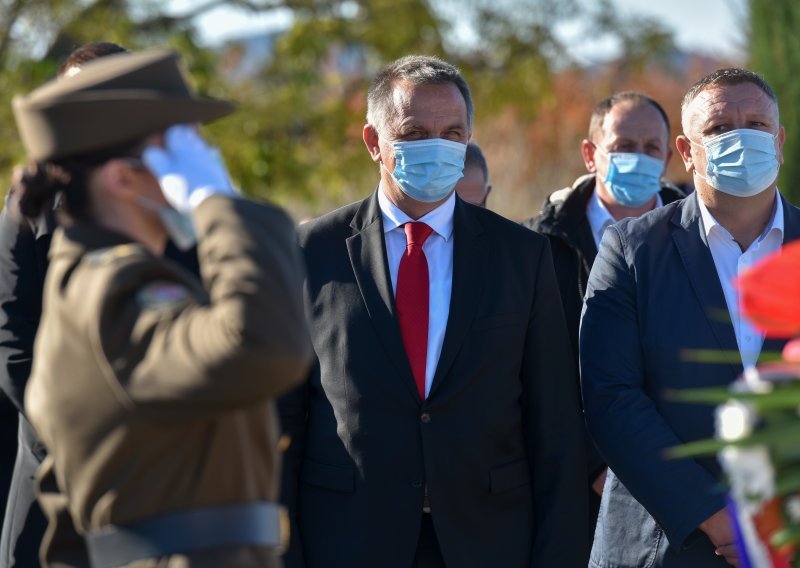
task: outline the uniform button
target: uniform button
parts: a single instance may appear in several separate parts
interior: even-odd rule
[[[411,487],[416,488],[421,488],[423,487],[423,483],[422,480],[418,479],[416,479],[411,482]]]
[[[421,422],[424,423],[429,423],[431,419],[431,416],[427,413],[422,413],[420,417]]]

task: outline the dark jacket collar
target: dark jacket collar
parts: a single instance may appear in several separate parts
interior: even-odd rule
[[[421,404],[403,346],[396,320],[396,308],[386,256],[382,217],[376,192],[358,205],[350,223],[353,233],[346,241],[350,262],[365,305],[374,325],[374,330],[403,379],[407,391],[413,401]],[[452,365],[467,335],[484,291],[489,255],[489,244],[483,236],[484,230],[480,217],[485,212],[457,198],[454,212],[453,279],[449,315],[438,365],[432,383],[430,397],[426,401],[429,405]]]
[[[587,206],[594,192],[596,178],[596,174],[587,174],[578,178],[571,187],[564,188],[550,195],[540,215],[525,224],[536,231],[546,235],[561,238],[571,247],[579,251],[587,260],[590,266],[593,263],[597,250],[586,213]],[[684,192],[670,182],[664,182],[659,194],[663,203],[667,204],[687,197]]]
[[[359,232],[365,229],[375,223],[379,223],[382,227],[382,215],[378,200],[378,194],[379,188],[375,188],[377,189],[367,198],[361,201],[350,223],[355,232]]]
[[[51,253],[51,260],[61,256],[68,256],[77,258],[93,251],[133,243],[132,239],[122,234],[97,225],[82,223],[77,223],[70,226],[57,229],[54,235]]]
[[[701,225],[701,216],[697,195],[693,194],[679,204],[671,218],[671,222],[674,227],[673,238],[699,301],[706,311],[706,317],[722,349],[733,352],[738,349],[734,331],[730,323],[727,305],[706,237]],[[778,194],[784,209],[784,244],[800,238],[800,210]],[[766,338],[761,350],[761,357],[772,356],[780,352],[787,340]],[[737,362],[731,362],[731,369],[735,378],[741,370],[741,365]]]

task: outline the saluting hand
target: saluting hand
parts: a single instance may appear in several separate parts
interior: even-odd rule
[[[143,161],[158,180],[167,201],[177,210],[183,213],[189,213],[208,197],[217,194],[239,196],[231,184],[228,173],[219,151],[205,142],[192,125],[175,125],[165,132],[165,147],[150,146],[143,153]]]

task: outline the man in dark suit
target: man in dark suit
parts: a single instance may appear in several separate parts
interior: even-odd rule
[[[13,403],[19,415],[17,452],[3,524],[2,539],[0,543],[0,566],[34,567],[39,565],[38,554],[39,544],[46,528],[46,520],[36,502],[33,480],[36,470],[45,456],[45,450],[36,437],[24,414],[24,391],[31,368],[33,344],[41,312],[41,303],[48,250],[55,223],[51,213],[44,215],[35,223],[24,222],[18,210],[18,196],[13,191],[8,194],[0,220],[0,361],[0,387]]]
[[[487,566],[581,566],[585,542],[574,539],[569,527],[586,521],[587,506],[583,483],[584,454],[572,358],[547,239],[489,211],[464,202],[454,194],[472,128],[473,109],[468,86],[456,68],[434,57],[410,56],[391,63],[378,74],[370,87],[364,141],[382,176],[377,191],[366,199],[302,225],[299,238],[307,261],[306,308],[319,366],[308,387],[283,401],[284,428],[294,438],[285,462],[284,496],[291,506],[296,524],[295,539],[286,561],[288,566],[332,567]]]
[[[589,430],[609,466],[590,562],[591,567],[709,567],[737,563],[732,527],[726,512],[715,459],[666,460],[665,449],[713,435],[713,407],[681,404],[666,396],[664,391],[730,384],[747,367],[756,364],[760,354],[780,350],[782,342],[767,340],[739,314],[738,295],[731,281],[741,271],[800,235],[800,211],[782,198],[776,188],[785,134],[779,120],[777,100],[771,88],[757,74],[741,69],[723,69],[703,78],[690,89],[682,103],[682,134],[675,142],[686,168],[694,177],[696,191],[689,197],[635,219],[625,220],[607,229],[589,279],[580,333],[580,356],[584,404]],[[699,352],[723,353],[735,358],[731,363],[714,364],[699,362]]]

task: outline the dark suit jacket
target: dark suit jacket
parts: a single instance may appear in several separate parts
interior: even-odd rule
[[[584,539],[575,539],[570,528],[586,522],[587,506],[583,482],[585,465],[572,358],[547,240],[500,216],[457,199],[455,210],[452,295],[445,339],[428,399],[419,400],[400,336],[385,250],[383,224],[376,193],[371,197],[299,227],[300,238],[307,262],[306,307],[319,367],[307,387],[282,402],[284,427],[295,438],[286,460],[285,498],[291,503],[298,531],[286,565],[318,567],[411,567],[419,533],[426,488],[443,557],[448,566],[585,566]]]
[[[578,333],[584,297],[590,270],[598,251],[587,215],[587,206],[595,191],[596,174],[587,174],[578,178],[572,185],[552,193],[546,200],[541,211],[537,216],[522,222],[523,225],[548,237],[552,249],[554,266],[568,329],[573,348],[574,360],[578,365]],[[600,498],[591,485],[605,469],[606,465],[595,448],[592,442],[587,440],[588,451],[587,458],[588,473],[587,478],[591,517],[586,536],[591,545],[599,512]],[[664,204],[684,198],[685,194],[669,182],[663,182],[659,196]],[[575,381],[579,383],[579,377],[576,373]]]
[[[36,471],[46,455],[45,449],[37,438],[24,413],[24,394],[31,368],[34,341],[42,309],[42,298],[51,238],[56,225],[53,212],[49,211],[34,223],[21,219],[16,195],[10,190],[0,220],[0,387],[19,412],[19,444],[0,541],[0,566],[7,568],[15,567],[34,568],[39,565],[39,548],[47,523],[36,501],[33,479]],[[170,243],[165,254],[196,274],[199,272],[196,249],[181,253]]]
[[[580,334],[581,366],[584,406],[590,433],[614,474],[607,479],[594,542],[591,566],[639,567],[646,566],[725,566],[714,554],[710,541],[695,527],[725,505],[716,459],[665,459],[662,451],[685,442],[713,436],[713,406],[676,403],[664,396],[666,390],[728,385],[742,372],[742,363],[704,364],[691,356],[699,350],[739,352],[719,279],[702,227],[696,194],[638,218],[622,221],[606,231],[589,280]],[[800,237],[800,210],[783,200],[786,241]],[[761,353],[779,350],[784,342],[766,340]]]
[[[20,220],[15,193],[9,192],[0,220],[0,387],[19,412],[19,441],[0,542],[0,566],[34,568],[39,565],[38,553],[39,545],[47,523],[35,499],[33,477],[45,454],[24,414],[24,391],[31,368],[33,344],[41,312],[41,302],[49,245],[55,222],[50,211],[33,224]]]

